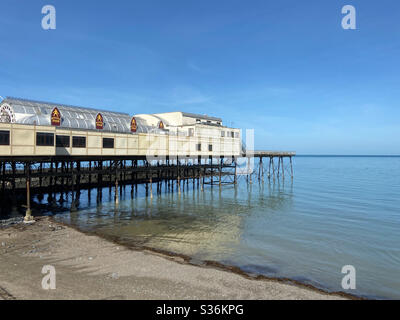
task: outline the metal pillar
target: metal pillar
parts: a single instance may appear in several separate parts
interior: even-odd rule
[[[291,179],[293,179],[293,167],[292,162],[292,158],[290,155],[290,161],[291,175]]]
[[[27,198],[26,203],[27,201],[26,206],[27,206],[25,215],[24,219],[24,223],[33,223],[34,221],[31,210],[30,193],[30,170],[30,164],[29,162],[25,164],[26,176],[26,196]]]
[[[116,174],[115,183],[115,204],[119,205],[117,204],[119,204],[119,200],[118,185],[118,179]]]

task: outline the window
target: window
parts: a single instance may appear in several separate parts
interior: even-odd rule
[[[58,135],[56,135],[56,147],[62,147],[66,148],[70,147],[70,136]]]
[[[211,151],[212,151],[212,144],[209,144],[208,146],[208,150]]]
[[[39,146],[54,146],[54,134],[52,133],[47,133],[37,132],[36,135],[36,145]]]
[[[103,138],[103,148],[114,148],[114,139],[112,138]]]
[[[197,151],[201,151],[201,144],[197,144],[196,147],[196,149]]]
[[[232,130],[231,134],[231,138],[234,138],[234,132]]]
[[[72,147],[77,148],[85,148],[86,146],[86,137],[77,136],[73,136],[72,139]]]
[[[235,138],[239,138],[239,132],[235,132]]]
[[[1,130],[0,133],[0,145],[9,145],[10,143],[10,133],[9,131]]]
[[[225,131],[221,131],[221,137],[225,137]]]
[[[189,128],[188,131],[188,135],[190,136],[194,136],[194,128]]]

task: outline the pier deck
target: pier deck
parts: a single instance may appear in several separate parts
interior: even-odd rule
[[[253,151],[247,152],[247,156],[245,151],[242,155],[244,157],[248,156],[257,158],[262,157],[292,157],[296,155],[296,152],[286,151],[269,151],[259,150],[255,150]]]

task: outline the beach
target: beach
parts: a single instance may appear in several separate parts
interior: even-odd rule
[[[314,288],[272,279],[253,279],[248,276],[211,266],[198,266],[189,264],[184,258],[177,256],[170,256],[148,250],[135,250],[94,235],[83,233],[63,224],[55,222],[49,217],[39,217],[32,225],[18,224],[0,229],[0,299],[163,299],[167,300],[182,299],[342,299],[350,298],[343,295],[326,293]],[[42,268],[46,265],[54,266],[56,273],[56,290],[46,290],[42,288]]]

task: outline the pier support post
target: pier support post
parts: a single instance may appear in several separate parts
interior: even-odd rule
[[[100,172],[99,174],[98,172],[97,179],[97,184],[101,187],[102,187],[103,181],[103,173],[102,175],[103,167],[103,160],[99,160],[101,161],[98,161],[98,169]]]
[[[273,175],[273,179],[275,182],[275,168],[274,159],[272,156],[272,163]]]
[[[263,157],[260,157],[261,169],[261,179],[263,183],[264,181],[264,168]]]
[[[26,196],[27,198],[26,203],[27,201],[26,206],[27,206],[25,215],[24,219],[24,223],[31,223],[35,222],[32,216],[31,208],[30,195],[30,163],[26,163],[25,165],[26,175]]]
[[[91,185],[92,171],[92,161],[89,161],[89,171],[88,180],[89,190]]]
[[[43,177],[42,179],[43,170],[43,162],[40,162],[39,165],[39,175],[40,173],[39,180],[39,185],[40,189],[42,186]]]
[[[50,161],[50,166],[49,171],[50,173],[49,186],[47,186],[51,188],[53,185],[53,161]]]
[[[132,160],[131,163],[131,171],[130,169],[131,177],[131,199],[133,199],[134,195],[134,170],[133,172],[134,168],[134,160]]]
[[[77,188],[78,190],[80,189],[81,177],[81,161],[78,161],[76,162],[77,176],[76,180],[77,184]]]
[[[291,174],[291,178],[293,181],[293,167],[292,162],[292,158],[290,155],[290,162]]]
[[[118,179],[116,174],[115,185],[115,204],[118,205],[119,203],[119,196],[118,187],[119,189],[118,183]]]
[[[222,156],[219,162],[219,188],[221,188],[222,182],[222,167],[223,159]]]
[[[76,208],[75,197],[74,184],[75,186],[75,177],[72,171],[71,181],[71,207],[70,211],[73,212],[77,210]],[[73,163],[71,163],[71,171],[72,169],[73,171]]]
[[[247,179],[250,184],[252,184],[252,178],[251,169],[250,171],[251,167],[251,161],[250,159],[252,158],[248,157],[247,160]]]
[[[101,187],[97,187],[97,198],[96,196],[97,205],[99,205],[102,201],[102,189]]]
[[[204,191],[205,179],[206,171],[206,167],[204,167],[202,178],[201,191]]]
[[[152,172],[150,172],[150,198],[152,199],[153,198],[152,185],[153,184],[152,177]]]
[[[279,180],[280,172],[280,162],[281,158],[279,156],[278,158],[278,166],[277,177]]]
[[[177,184],[178,194],[182,193],[181,192],[180,187],[180,164],[178,156],[177,158]]]
[[[237,182],[237,163],[235,159],[234,158],[233,156],[232,158],[234,162],[234,183],[236,186]]]
[[[268,179],[270,179],[271,175],[271,157],[269,157],[269,161],[268,174]]]
[[[4,162],[6,161],[2,162],[2,167],[1,165],[2,169],[2,200],[4,200],[6,185],[5,173],[6,169],[6,162]]]
[[[213,169],[213,159],[211,155],[210,158],[210,163],[211,171],[210,169],[211,175],[211,187],[212,187],[214,182],[213,181],[214,172]]]

